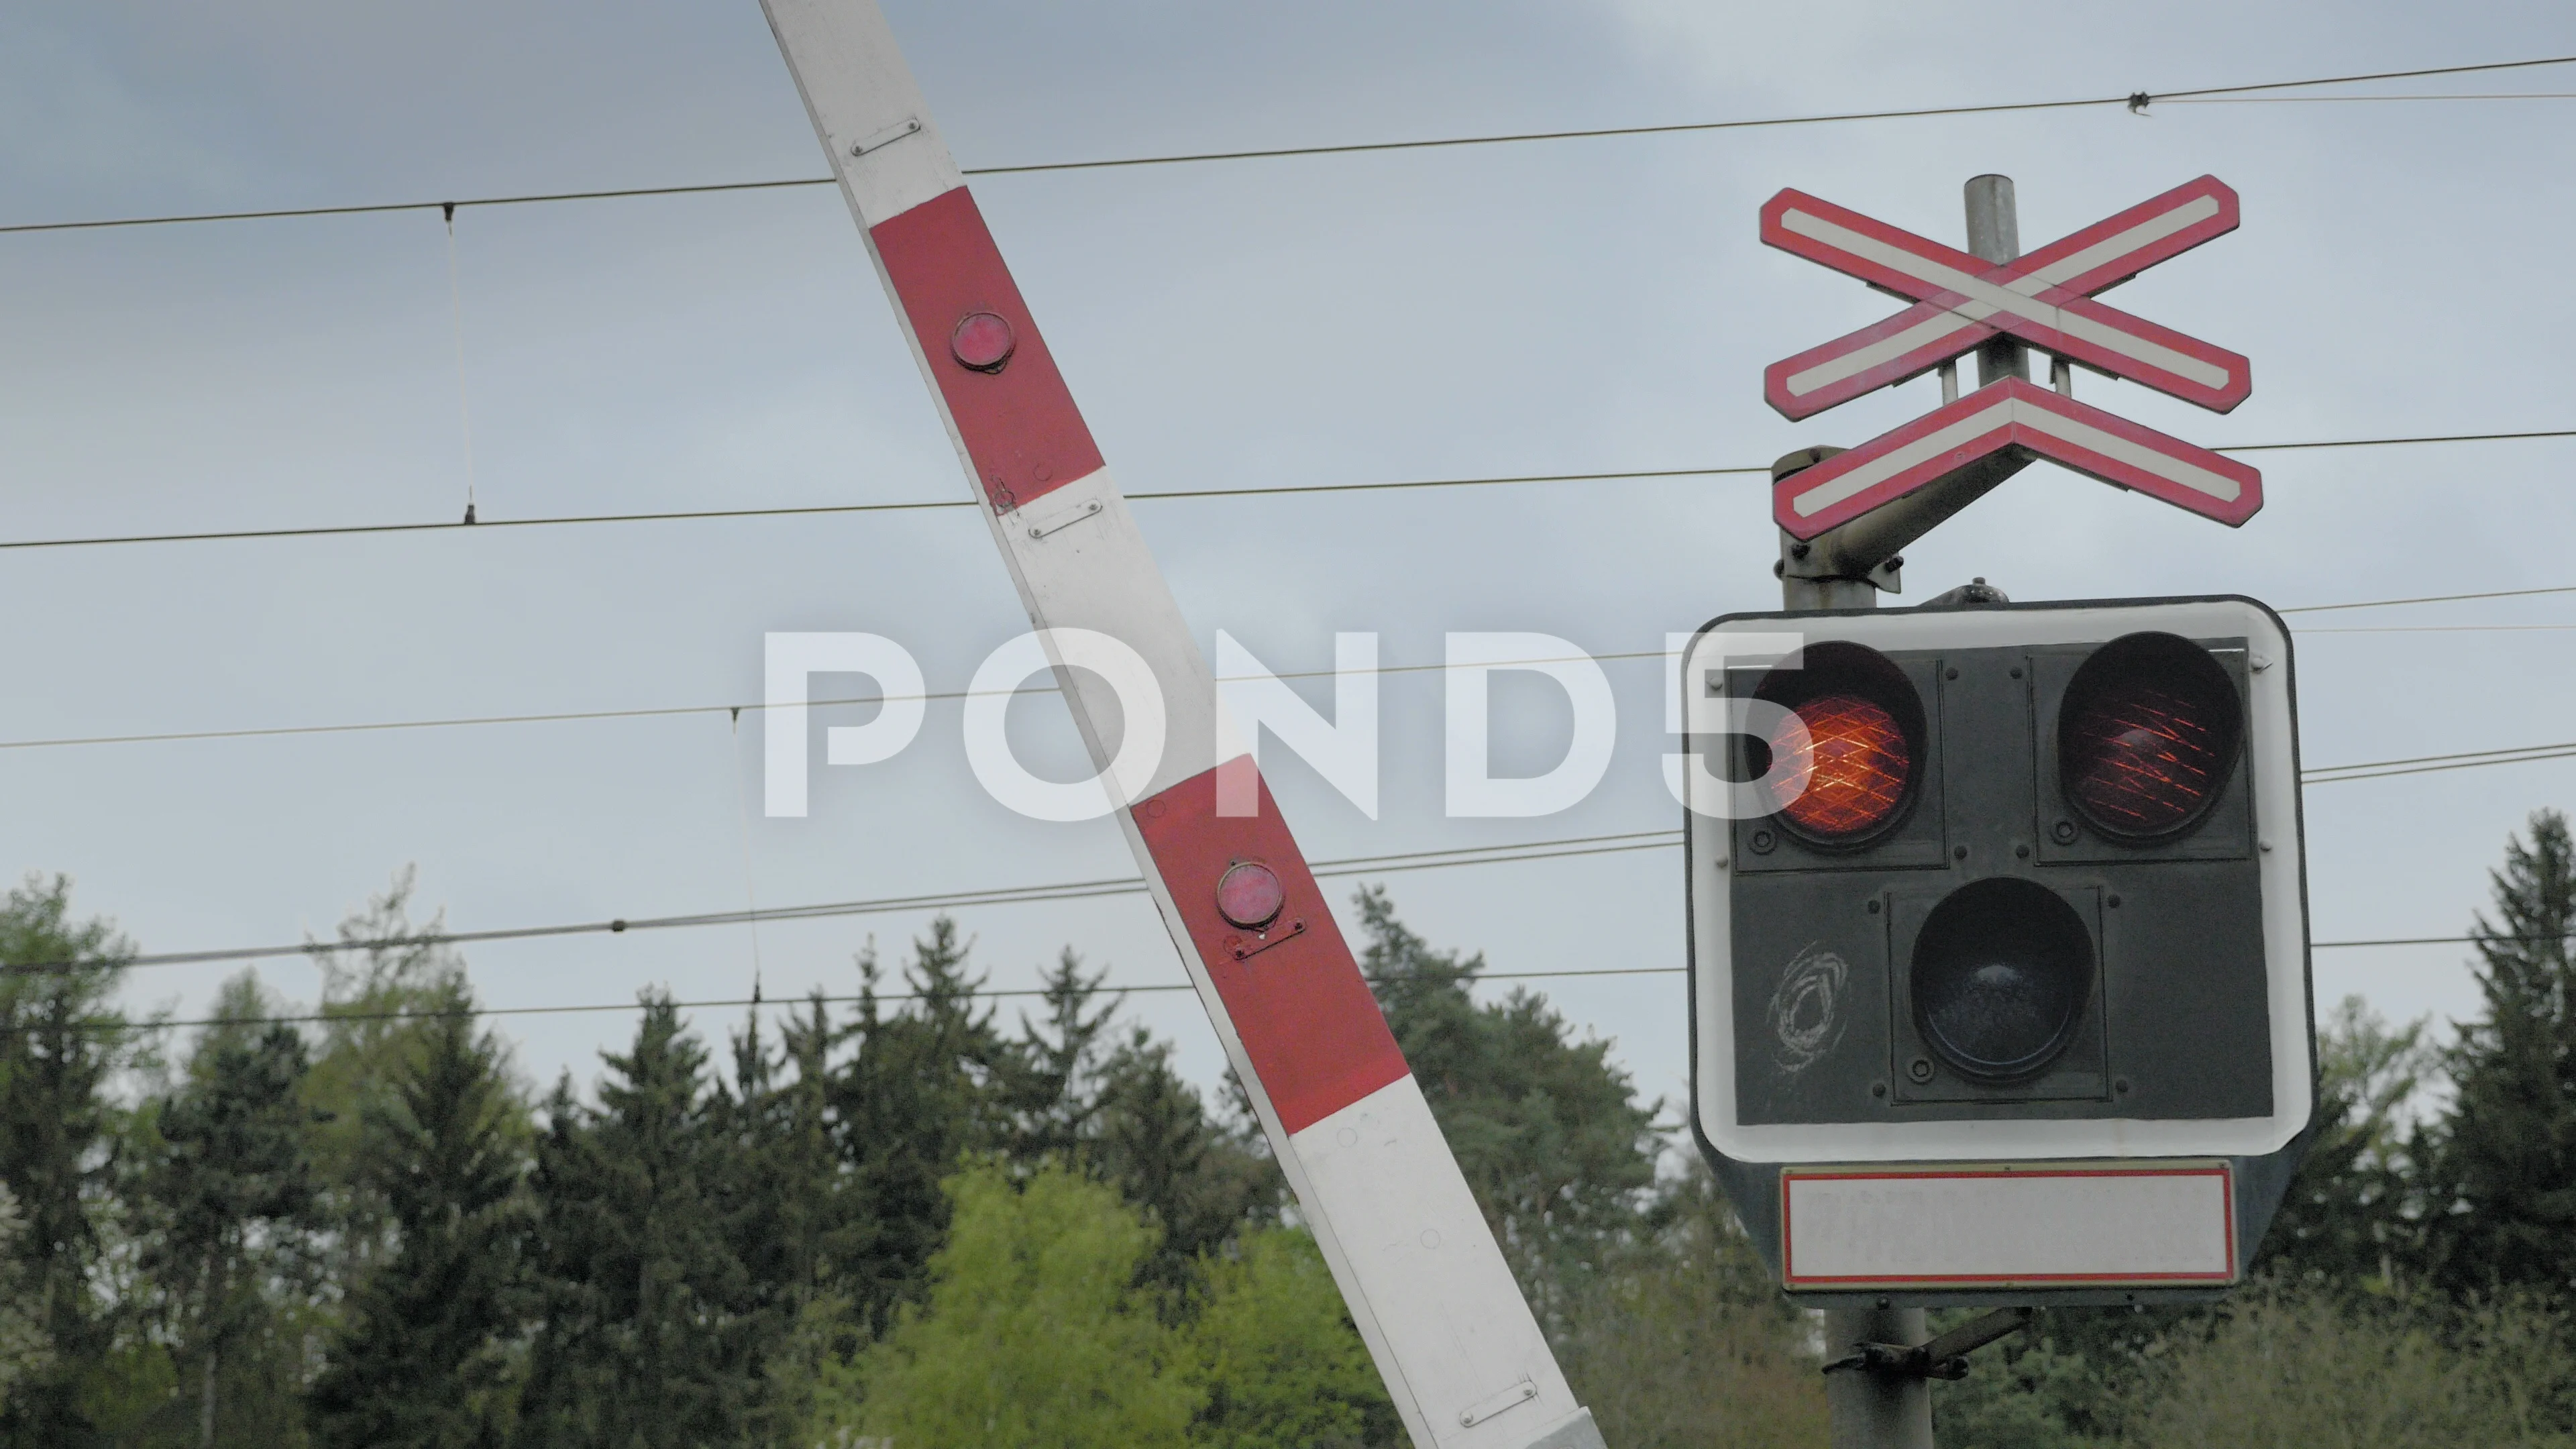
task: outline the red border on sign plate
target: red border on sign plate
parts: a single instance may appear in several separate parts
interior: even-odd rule
[[[1868,1171],[1782,1169],[1779,1177],[1783,1288],[1835,1286],[1855,1287],[1976,1286],[2016,1287],[2034,1285],[2066,1286],[2148,1284],[2231,1284],[2237,1281],[2238,1248],[2232,1172],[2224,1163],[2184,1168],[2154,1167],[1903,1169]],[[2196,1177],[2214,1176],[2220,1179],[2228,1268],[2224,1273],[2034,1274],[1804,1275],[1795,1274],[1789,1188],[1795,1180],[1902,1180],[2019,1179],[2109,1177]]]

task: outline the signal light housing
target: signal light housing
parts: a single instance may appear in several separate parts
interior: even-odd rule
[[[1845,1209],[1893,1214],[1853,1230],[1854,1252],[1906,1254],[1977,1236],[1909,1216],[1934,1201],[1902,1183],[2052,1172],[2068,1192],[2177,1193],[2217,1172],[2227,1222],[2192,1220],[2229,1243],[2233,1267],[2182,1282],[2120,1277],[2142,1239],[2098,1224],[2154,1220],[2145,1196],[2069,1236],[2120,1285],[2033,1279],[2017,1270],[1974,1284],[1896,1265],[1870,1291],[1910,1302],[2122,1302],[2199,1292],[2242,1271],[2291,1176],[2316,1105],[2289,635],[2275,615],[2250,599],[2221,598],[1735,615],[1703,629],[1683,658],[1685,700],[1723,703],[1686,711],[1686,785],[1692,952],[1694,1125],[1702,1147],[1763,1250],[1788,1274],[1789,1176],[1814,1169],[1847,1175]],[[1841,1291],[1791,1274],[1783,1284],[1801,1293]]]

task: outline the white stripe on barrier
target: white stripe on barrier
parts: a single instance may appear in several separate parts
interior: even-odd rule
[[[1417,1348],[1403,1367],[1417,1400],[1452,1407],[1427,1425],[1441,1449],[1505,1449],[1530,1443],[1581,1410],[1510,1276],[1509,1269],[1462,1176],[1422,1174],[1416,1165],[1426,1145],[1443,1142],[1418,1083],[1409,1075],[1294,1134],[1294,1169],[1306,1178],[1300,1200],[1323,1206],[1360,1293],[1348,1295],[1373,1305],[1381,1332]]]

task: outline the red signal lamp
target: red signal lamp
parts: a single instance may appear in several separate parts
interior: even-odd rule
[[[1869,831],[1891,819],[1902,803],[1912,764],[1912,751],[1892,712],[1869,699],[1849,694],[1832,694],[1799,706],[1793,713],[1805,725],[1806,744],[1800,749],[1785,721],[1770,739],[1776,770],[1784,760],[1791,768],[1772,786],[1782,814],[1790,822],[1816,837],[1839,840]]]
[[[1785,719],[1764,740],[1764,769],[1780,824],[1809,843],[1829,847],[1857,846],[1880,835],[1904,815],[1924,752],[1924,711],[1914,684],[1884,655],[1865,646],[1830,640],[1807,648],[1800,668],[1774,670],[1756,691],[1756,697],[1787,708],[1804,728],[1804,737]]]
[[[2090,656],[2071,681],[2060,717],[2059,759],[2063,794],[2092,827],[2118,840],[2145,841],[2170,838],[2197,824],[2221,794],[2235,766],[2241,740],[2244,706],[2232,681],[2205,648],[2170,633],[2138,633],[2112,641]]]

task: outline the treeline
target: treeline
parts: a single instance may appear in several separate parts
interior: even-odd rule
[[[1402,1430],[1239,1095],[1208,1102],[1070,950],[1044,974],[1044,999],[1008,1022],[982,996],[965,940],[941,919],[891,974],[863,953],[855,1008],[811,1000],[748,1016],[711,1044],[667,999],[647,993],[633,1039],[588,1081],[525,1085],[452,953],[355,944],[419,936],[402,886],[341,926],[319,1006],[294,1008],[246,974],[225,987],[207,1025],[178,1032],[119,1012],[121,942],[104,923],[79,920],[60,881],[25,885],[0,905],[0,961],[31,967],[0,979],[0,1437],[9,1445],[427,1446],[998,1445],[1238,1446],[1397,1445]],[[1698,1177],[1656,1182],[1663,1139],[1622,1071],[1534,994],[1475,1000],[1478,959],[1434,950],[1365,894],[1366,969],[1514,1263],[1612,1418],[1706,1424],[1767,1393],[1779,1442],[1812,1442],[1823,1424],[1806,1337]]]
[[[1238,1094],[1207,1100],[1070,950],[1046,973],[1043,1001],[1004,1021],[953,925],[937,921],[890,973],[863,953],[855,1009],[808,1000],[707,1036],[649,993],[632,1039],[586,1082],[523,1083],[452,954],[353,944],[417,936],[401,886],[343,925],[319,1006],[295,1011],[246,975],[225,988],[211,1025],[180,1032],[117,1010],[123,942],[39,881],[1,904],[0,986],[0,1444],[35,1446],[1103,1446],[1238,1449],[1400,1445],[1403,1433]],[[2214,1308],[2054,1312],[1935,1394],[1946,1449],[2576,1445],[2576,967],[2576,851],[2563,818],[2544,811],[2509,848],[2475,947],[2486,1010],[2437,1046],[2427,1022],[2392,1028],[2349,1001],[2323,1022],[2324,1120],[2247,1290]],[[1365,971],[1508,1257],[1613,1448],[1825,1445],[1819,1324],[1786,1305],[1706,1176],[1607,1053],[1532,992],[1479,999],[1480,958],[1432,947],[1375,891],[1360,896]]]

